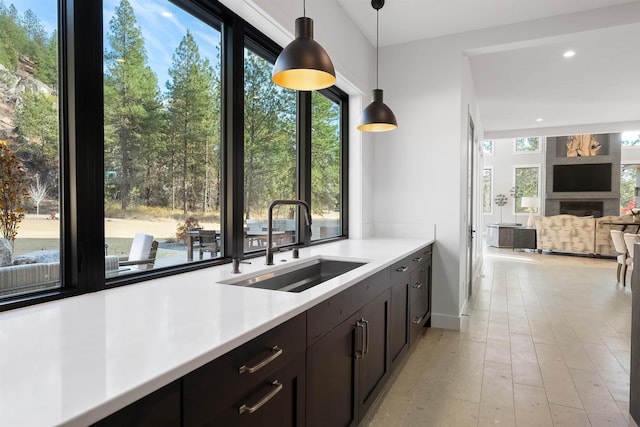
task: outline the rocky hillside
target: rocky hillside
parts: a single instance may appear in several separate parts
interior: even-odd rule
[[[0,139],[14,141],[18,138],[18,134],[16,133],[14,120],[16,108],[20,103],[23,94],[29,92],[50,95],[58,95],[54,90],[39,80],[33,77],[33,65],[27,57],[21,57],[19,67],[14,71],[9,70],[0,63]]]

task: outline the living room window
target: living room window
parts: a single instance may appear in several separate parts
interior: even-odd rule
[[[516,138],[514,141],[515,153],[537,153],[541,151],[541,143],[539,137],[525,137],[521,138]]]
[[[528,208],[522,207],[521,205],[522,197],[538,197],[539,193],[540,169],[539,165],[523,165],[514,167],[514,186],[510,195],[514,198],[514,205],[515,213],[528,213]]]
[[[294,92],[276,87],[270,82],[271,67],[281,48],[216,0],[207,2],[148,0],[144,3],[115,0],[99,2],[48,0],[29,13],[0,2],[0,63],[11,72],[18,64],[41,81],[36,85],[41,94],[47,80],[50,92],[35,114],[25,114],[19,127],[21,146],[10,140],[8,146],[25,166],[28,177],[20,182],[39,205],[27,205],[29,225],[48,226],[31,230],[23,220],[15,242],[16,256],[37,249],[38,256],[29,261],[38,268],[57,261],[57,269],[42,272],[46,280],[29,283],[22,294],[0,295],[0,311],[228,262],[244,254],[248,228],[245,219],[262,219],[271,198],[304,199],[314,207],[314,244],[321,240],[347,237],[347,139],[348,95],[334,87],[317,92]],[[284,208],[276,212],[277,219],[285,222],[281,244],[299,242],[297,211]],[[55,134],[31,131],[26,118],[50,118],[46,128]],[[245,64],[255,65],[257,81],[245,80]],[[23,286],[0,276],[0,289]],[[254,147],[263,164],[247,166]],[[247,251],[247,256],[263,256],[264,245]],[[22,55],[20,49],[44,56],[35,58]],[[24,44],[5,42],[16,34]],[[55,69],[59,49],[61,69]]]
[[[493,155],[494,153],[494,141],[492,140],[484,140],[483,143],[483,154],[486,155]]]
[[[484,214],[492,214],[493,212],[492,205],[493,207],[493,199],[492,195],[493,193],[493,167],[488,167],[483,169],[483,203],[482,205]]]

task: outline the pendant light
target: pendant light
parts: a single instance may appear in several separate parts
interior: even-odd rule
[[[275,84],[286,88],[303,91],[308,91],[322,89],[333,85],[336,80],[334,67],[329,56],[322,46],[313,40],[313,19],[306,17],[306,4],[303,0],[303,17],[297,18],[295,22],[295,39],[285,47],[276,60],[272,74],[272,79]]]
[[[376,11],[376,89],[372,90],[373,96],[373,101],[363,110],[358,128],[359,131],[374,132],[380,132],[392,130],[397,128],[397,122],[394,114],[388,106],[383,101],[383,90],[379,88],[378,82],[379,70],[379,56],[378,52],[379,48],[379,19],[378,17],[379,11],[384,5],[384,0],[372,0],[371,5]]]

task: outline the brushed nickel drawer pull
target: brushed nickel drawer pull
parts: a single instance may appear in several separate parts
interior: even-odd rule
[[[398,272],[404,272],[408,270],[408,267],[404,266],[400,267],[395,270]]]
[[[420,324],[423,318],[422,316],[417,316],[419,317],[415,317],[412,321],[412,323],[416,324]]]
[[[283,354],[283,350],[276,345],[271,350],[272,354],[254,366],[248,368],[245,364],[239,368],[239,374],[243,374],[244,372],[253,373],[257,371],[270,363],[277,358]]]
[[[364,349],[363,353],[365,354],[368,353],[369,347],[370,334],[369,333],[369,321],[365,320],[366,319],[361,319],[361,320],[364,325],[366,330],[365,337],[366,340],[365,341]]]
[[[416,257],[412,259],[414,260],[412,261],[417,262],[421,262],[423,258],[424,257]]]
[[[282,390],[283,386],[278,380],[274,380],[271,384],[272,390],[270,391],[258,401],[255,405],[251,406],[244,404],[239,408],[239,413],[242,414],[246,412],[251,414],[255,412],[268,402],[274,397]]]
[[[423,284],[420,282],[416,282],[412,287],[416,289],[421,289],[423,288]]]
[[[360,359],[364,357],[365,349],[365,324],[362,322],[363,318],[362,320],[358,320],[356,323],[356,328],[361,328],[362,331],[360,336],[361,340],[360,350],[356,350],[355,355],[355,359]]]

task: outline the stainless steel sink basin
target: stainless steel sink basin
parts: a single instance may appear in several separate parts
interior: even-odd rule
[[[259,288],[290,292],[301,292],[326,281],[366,264],[365,262],[335,260],[323,259],[316,259],[301,264],[244,278],[221,281],[220,283],[233,285]]]

